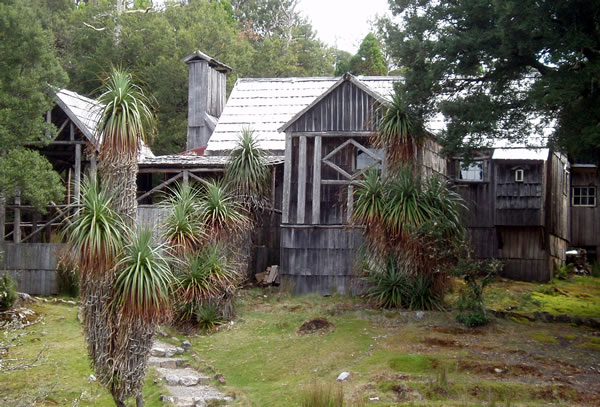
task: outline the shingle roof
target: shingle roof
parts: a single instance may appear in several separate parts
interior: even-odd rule
[[[207,146],[207,153],[212,155],[225,154],[235,147],[240,131],[245,127],[254,130],[259,146],[276,154],[282,154],[285,147],[285,134],[277,130],[298,113],[308,106],[338,82],[341,77],[296,77],[294,78],[246,78],[238,79],[231,93],[223,112]],[[393,83],[401,79],[397,77],[374,77],[358,76],[354,78],[382,97],[388,99],[393,91]]]
[[[54,91],[56,102],[88,140],[91,143],[98,148],[96,140],[97,129],[104,105],[98,101],[81,95],[75,92],[68,90],[55,88]],[[138,160],[149,157],[154,157],[154,155],[148,146],[142,142],[140,152],[138,156]]]

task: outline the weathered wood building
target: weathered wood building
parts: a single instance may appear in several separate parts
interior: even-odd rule
[[[600,208],[598,205],[598,186],[600,183],[600,172],[597,164],[589,162],[581,163],[576,161],[571,166],[570,228],[570,246],[577,248],[582,248],[586,250],[589,261],[600,261]]]
[[[480,258],[497,258],[504,263],[503,276],[528,281],[547,281],[552,278],[554,268],[565,262],[565,253],[569,243],[569,162],[565,156],[545,148],[498,148],[477,153],[467,166],[458,158],[452,161],[451,171],[457,190],[464,198],[468,207],[464,219],[470,232],[474,255]]]

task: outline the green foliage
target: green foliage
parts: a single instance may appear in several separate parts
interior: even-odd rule
[[[44,213],[46,210],[46,206],[51,200],[58,203],[64,201],[65,189],[60,177],[53,169],[52,165],[41,155],[36,151],[25,148],[9,149],[5,156],[0,156],[0,185],[5,193],[5,198],[10,200],[15,194],[17,190],[20,191],[21,203],[28,202]]]
[[[0,311],[4,311],[9,309],[13,306],[17,299],[16,285],[13,279],[7,274],[0,277]]]
[[[258,143],[254,137],[254,131],[245,127],[241,133],[236,148],[230,152],[230,160],[225,170],[224,179],[230,189],[245,203],[254,208],[261,208],[265,206],[268,199],[271,188],[271,172],[266,160],[266,153],[258,147]]]
[[[303,391],[300,404],[301,407],[344,407],[344,395],[342,385],[328,386],[321,384],[313,383],[309,388]]]
[[[170,189],[170,194],[165,201],[164,204],[170,212],[165,221],[165,227],[164,236],[170,246],[170,250],[177,254],[188,253],[198,248],[205,237],[203,226],[198,216],[198,208],[199,192],[193,187],[188,185],[178,184],[174,189]]]
[[[141,230],[130,236],[118,264],[120,272],[116,279],[114,286],[113,305],[119,308],[119,312],[124,318],[141,319],[147,324],[166,320],[170,308],[169,301],[173,278],[167,260],[164,256],[164,247],[153,245],[152,232],[148,230]]]
[[[103,92],[97,100],[105,105],[99,124],[97,137],[102,139],[100,160],[112,157],[119,160],[121,155],[137,155],[140,145],[140,141],[145,141],[147,134],[151,131],[153,124],[153,116],[150,106],[150,102],[140,87],[133,82],[132,75],[127,71],[117,68],[112,68],[110,75],[102,87]]]
[[[199,327],[206,331],[210,331],[214,330],[217,326],[222,325],[224,321],[218,309],[215,305],[211,304],[202,305],[195,311],[194,316]]]
[[[570,263],[572,264],[565,264],[558,267],[557,270],[556,274],[554,277],[560,280],[567,280],[575,271],[575,264]]]
[[[249,223],[249,219],[245,214],[242,205],[236,201],[235,197],[226,187],[222,182],[215,180],[211,180],[204,185],[201,191],[198,207],[199,218],[204,225],[208,238],[218,241],[223,240],[235,235],[246,228]]]
[[[457,2],[444,2],[429,0],[391,0],[390,7],[397,19],[380,21],[388,51],[394,63],[405,69],[405,81],[400,86],[410,105],[419,106],[419,116],[430,120],[441,111],[448,121],[447,138],[449,149],[468,150],[486,143],[491,137],[521,140],[541,131],[544,126],[555,128],[550,140],[560,148],[575,154],[596,151],[600,145],[599,113],[600,91],[593,80],[600,71],[600,56],[597,52],[597,29],[600,19],[595,1],[553,0],[538,2],[524,2],[519,0],[491,1],[468,0]]]
[[[125,227],[120,217],[111,207],[113,198],[106,191],[101,189],[97,177],[86,177],[83,182],[82,189],[81,207],[72,218],[64,232],[67,237],[67,242],[74,252],[78,262],[80,272],[86,274],[103,274],[111,272],[116,261],[123,248],[123,237],[125,233]]]
[[[454,270],[454,274],[463,278],[467,285],[461,290],[456,306],[458,313],[456,319],[468,327],[474,327],[487,324],[489,320],[485,310],[484,293],[485,287],[492,282],[496,275],[502,269],[502,263],[496,260],[486,261],[473,261],[469,257],[460,261]]]
[[[214,305],[212,306],[223,305],[228,308],[231,298],[239,282],[239,277],[237,273],[235,264],[227,257],[222,247],[216,245],[206,246],[196,253],[189,255],[177,269],[175,275],[177,283],[174,295],[180,320],[188,321],[204,306]],[[218,315],[223,316],[224,312],[220,310]]]
[[[384,308],[400,308],[404,305],[409,303],[408,299],[410,286],[409,277],[409,272],[403,267],[398,264],[393,258],[389,258],[385,266],[379,269],[371,268],[365,270],[366,275],[365,280],[369,285],[367,292],[367,297],[379,307]]]
[[[0,1],[0,185],[5,198],[10,199],[15,195],[17,188],[21,189],[24,200],[39,208],[46,206],[49,200],[62,200],[63,190],[58,175],[52,171],[51,165],[37,153],[24,147],[35,145],[43,146],[49,142],[56,129],[44,121],[44,113],[54,105],[49,95],[48,84],[61,85],[66,81],[66,77],[55,54],[51,33],[42,27],[39,16],[25,0]]]
[[[412,274],[407,267],[400,264],[395,257],[390,256],[387,260],[385,267],[370,266],[366,269],[364,280],[368,285],[366,296],[378,307],[383,308],[402,308],[418,310],[424,310],[441,309],[442,305],[442,300],[436,292],[434,285],[434,280],[430,274]]]
[[[387,75],[388,71],[386,62],[380,48],[379,42],[373,33],[369,33],[363,40],[356,55],[351,58],[348,65],[349,72],[356,75],[367,75],[380,76]]]

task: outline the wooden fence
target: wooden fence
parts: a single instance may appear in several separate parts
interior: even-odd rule
[[[56,269],[58,253],[66,245],[58,243],[0,243],[0,249],[3,253],[3,259],[0,263],[0,269],[2,274],[7,273],[16,281],[18,291],[28,293],[34,295],[53,295],[57,293]]]

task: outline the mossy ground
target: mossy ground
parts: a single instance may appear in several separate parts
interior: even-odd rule
[[[519,282],[501,279],[487,288],[485,296],[487,306],[493,309],[525,313],[546,312],[555,315],[563,314],[584,317],[600,317],[600,278],[577,276],[573,276],[567,280],[553,280],[546,284]]]
[[[90,381],[89,376],[93,374],[87,355],[81,326],[77,320],[77,307],[63,304],[37,303],[27,307],[42,315],[37,323],[18,333],[25,334],[19,338],[20,345],[10,348],[7,358],[32,360],[42,351],[41,366],[4,373],[0,373],[0,406],[114,406],[111,396],[99,382]],[[163,405],[159,398],[162,389],[154,383],[153,374],[148,374],[144,390],[144,398],[146,407],[157,407]],[[133,399],[128,405],[134,405]]]
[[[192,362],[209,372],[223,374],[228,382],[221,391],[236,396],[235,406],[298,406],[303,395],[316,385],[336,387],[336,377],[344,370],[352,374],[342,385],[347,406],[371,405],[368,397],[379,397],[378,406],[489,406],[600,405],[600,335],[591,328],[529,321],[525,319],[493,319],[490,325],[473,329],[466,328],[457,323],[453,312],[427,312],[421,320],[414,312],[373,310],[359,298],[310,296],[292,297],[277,290],[242,290],[237,300],[238,317],[233,323],[210,335],[196,334],[188,337],[199,360]],[[33,358],[45,345],[47,360],[44,365],[23,371],[0,374],[0,405],[12,406],[20,398],[50,391],[36,406],[70,406],[81,396],[80,406],[111,406],[111,397],[102,386],[87,379],[91,373],[80,326],[76,319],[76,307],[56,304],[36,304],[31,307],[44,315],[43,321],[27,329],[21,345],[11,350],[11,357]],[[487,297],[491,308],[511,304],[512,309],[524,313],[551,309],[546,305],[537,305],[532,302],[531,292],[553,297],[556,289],[583,300],[598,294],[596,279],[578,278],[571,281],[543,285],[503,281],[493,284]],[[336,325],[323,332],[299,335],[297,330],[304,322],[321,317]],[[160,389],[149,374],[145,390],[146,406],[159,406]],[[569,311],[582,310],[589,315],[596,315],[587,308],[570,305]]]

